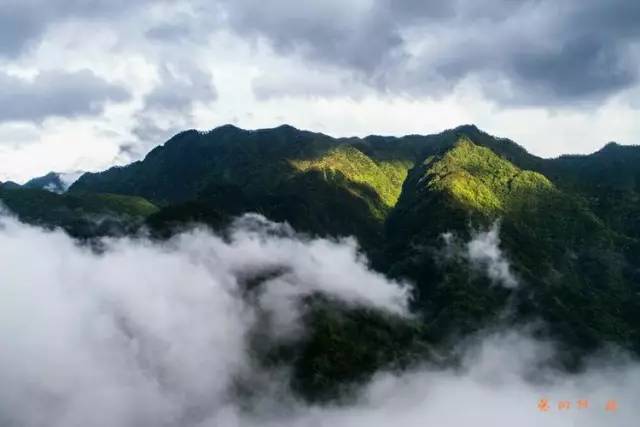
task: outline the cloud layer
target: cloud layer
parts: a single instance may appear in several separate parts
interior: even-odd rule
[[[111,1],[105,0],[72,1],[60,0],[3,0],[0,12],[0,56],[6,56],[11,57],[20,55],[30,48],[37,46],[50,28],[66,21],[87,19],[97,21],[118,19],[124,14],[133,12],[146,2],[138,2],[134,4],[120,0]]]
[[[598,0],[555,2],[549,0],[516,2],[505,0],[491,0],[480,5],[470,0],[450,2],[394,2],[387,0],[326,1],[302,4],[291,0],[277,0],[266,7],[254,0],[205,2],[198,0],[156,3],[155,12],[159,19],[143,19],[144,3],[134,6],[120,2],[93,1],[73,3],[36,0],[24,2],[10,0],[0,15],[4,38],[3,52],[18,55],[56,25],[78,21],[118,23],[124,17],[140,19],[144,39],[136,38],[129,43],[155,42],[192,48],[186,40],[203,42],[216,30],[232,31],[240,38],[266,41],[279,55],[300,57],[308,63],[329,65],[354,73],[370,86],[384,92],[411,94],[415,96],[441,96],[466,79],[476,80],[489,97],[509,104],[542,106],[600,101],[637,84],[639,59],[638,49],[640,8],[633,1],[617,0],[604,3]],[[163,11],[178,17],[173,21],[163,19]],[[169,91],[173,87],[167,82],[159,91]]]
[[[634,426],[640,414],[634,400],[640,391],[640,368],[627,357],[612,354],[595,358],[583,374],[569,376],[551,369],[555,349],[552,343],[533,340],[526,330],[486,332],[459,342],[456,352],[462,357],[460,367],[442,370],[425,366],[397,375],[380,372],[349,405],[307,406],[286,389],[286,372],[266,372],[256,367],[248,350],[247,335],[260,324],[258,310],[273,314],[271,337],[280,338],[299,333],[299,298],[320,291],[352,303],[406,313],[406,287],[370,271],[352,241],[311,240],[296,234],[286,225],[271,223],[253,214],[237,220],[224,238],[196,228],[162,244],[141,238],[105,240],[95,249],[79,245],[60,231],[49,232],[22,224],[7,216],[0,217],[0,255],[4,261],[0,274],[0,338],[4,345],[0,357],[0,423],[9,426],[136,426],[143,425],[216,427],[255,426],[329,426],[336,427],[405,425],[552,426]],[[239,377],[268,383],[260,398],[243,403],[233,389]],[[243,297],[243,284],[254,277],[265,277],[257,300]],[[558,411],[558,402],[567,400],[574,406],[568,411]],[[548,399],[549,412],[538,411],[539,399]],[[577,400],[589,400],[590,408],[577,409]],[[604,410],[611,399],[619,406],[615,412]]]
[[[358,402],[350,406],[337,408],[299,407],[292,411],[286,421],[250,418],[250,423],[241,417],[238,425],[264,425],[352,427],[362,425],[377,427],[396,425],[415,427],[430,425],[505,427],[515,425],[526,427],[540,426],[567,427],[578,425],[590,427],[601,426],[630,427],[637,423],[638,409],[634,407],[634,397],[640,389],[640,369],[636,364],[620,361],[613,365],[603,365],[601,360],[595,362],[584,374],[569,377],[543,367],[554,352],[552,345],[534,340],[523,330],[478,335],[475,340],[461,344],[460,349],[464,355],[461,369],[440,371],[424,368],[397,376],[382,373],[370,383]],[[542,411],[537,407],[542,400],[548,402],[548,411]],[[607,404],[614,400],[618,410],[606,411]],[[559,402],[569,402],[569,409],[559,409]],[[580,409],[577,401],[587,401],[588,408]]]
[[[62,117],[71,118],[86,115],[94,115],[101,114],[104,110],[105,104],[109,102],[123,102],[129,100],[130,96],[126,89],[118,85],[109,83],[88,70],[73,72],[51,71],[40,73],[33,79],[25,79],[4,74],[0,72],[0,103],[4,106],[0,111],[0,121],[25,121],[40,122],[49,117]]]
[[[603,3],[596,0],[563,2],[541,1],[512,2],[496,0],[482,3],[464,0],[453,2],[401,2],[381,1],[323,2],[311,6],[285,0],[280,0],[264,11],[251,1],[223,3],[231,26],[244,36],[255,34],[268,40],[279,53],[304,55],[309,60],[332,64],[359,72],[367,82],[383,91],[404,92],[419,96],[437,96],[447,92],[466,78],[479,79],[487,95],[500,101],[522,105],[542,105],[571,103],[603,99],[637,83],[638,75],[637,45],[639,34],[635,23],[640,17],[640,9],[635,3],[624,0]]]
[[[251,366],[245,335],[255,326],[257,308],[273,314],[273,324],[279,336],[297,332],[298,298],[319,291],[358,304],[366,304],[400,313],[405,312],[406,288],[368,270],[353,241],[306,240],[296,237],[288,227],[270,223],[257,216],[247,216],[235,223],[228,241],[197,229],[163,245],[144,240],[106,240],[100,254],[80,246],[61,232],[44,232],[3,216],[0,223],[0,254],[4,266],[0,272],[0,339],[5,343],[0,359],[0,423],[4,425],[37,426],[79,426],[194,425],[219,416],[230,396],[234,379]],[[266,282],[255,306],[242,298],[243,284],[249,278],[276,271]]]

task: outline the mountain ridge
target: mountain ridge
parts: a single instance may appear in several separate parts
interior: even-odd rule
[[[81,220],[86,211],[107,209],[122,224],[115,229],[122,234],[146,233],[163,240],[197,222],[222,231],[232,218],[252,211],[275,221],[288,223],[300,233],[331,238],[354,236],[373,269],[389,277],[412,282],[414,319],[409,323],[367,312],[357,314],[350,308],[319,304],[309,340],[284,352],[295,359],[294,381],[308,399],[331,397],[343,384],[345,373],[356,382],[380,367],[411,363],[407,356],[428,358],[433,346],[442,346],[452,337],[465,336],[494,325],[525,325],[541,320],[550,328],[539,333],[563,343],[566,348],[562,362],[565,368],[577,371],[584,357],[610,342],[640,355],[640,147],[608,146],[591,155],[545,159],[532,155],[510,139],[494,137],[468,124],[433,135],[379,136],[337,138],[288,126],[250,131],[227,125],[205,132],[185,130],[149,152],[143,160],[97,173],[85,173],[62,195],[25,188],[0,188],[0,198],[26,222],[65,228],[74,236],[93,237],[113,233],[113,228],[89,228]],[[470,256],[469,245],[479,238],[490,240],[478,242],[487,253],[479,259]],[[403,338],[396,343],[393,331],[402,331]],[[405,350],[380,351],[397,344]],[[326,349],[317,342],[332,343]],[[59,206],[50,213],[46,206]]]
[[[581,157],[545,159],[530,154],[510,139],[493,137],[472,125],[464,125],[435,135],[394,137],[380,136],[336,138],[287,126],[249,131],[227,126],[204,133],[193,131],[179,134],[132,166],[82,176],[69,190],[112,192],[147,198],[161,207],[189,203],[187,208],[161,215],[166,222],[159,228],[194,218],[222,218],[248,211],[259,212],[272,219],[289,222],[295,229],[321,236],[355,235],[375,268],[389,275],[410,278],[416,285],[418,302],[435,313],[448,306],[452,313],[429,319],[445,330],[471,330],[506,303],[506,294],[518,299],[522,314],[531,309],[551,320],[574,315],[566,309],[583,313],[568,324],[572,329],[587,324],[582,334],[560,328],[563,339],[572,340],[587,348],[607,338],[640,350],[640,330],[631,309],[616,315],[602,315],[609,309],[598,301],[627,301],[635,308],[639,304],[633,290],[640,270],[640,199],[637,184],[640,159],[626,153],[640,153],[640,148],[626,147],[622,157],[618,145]],[[471,239],[474,231],[486,229],[500,222],[500,239],[511,254],[515,271],[527,284],[528,292],[499,290],[470,273],[453,273],[434,258],[442,233],[454,233],[462,239]],[[582,305],[568,301],[559,306],[554,302],[558,292]]]

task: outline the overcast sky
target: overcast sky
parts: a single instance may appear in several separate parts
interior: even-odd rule
[[[272,127],[284,123],[337,136],[380,134],[432,133],[470,122],[493,134],[511,138],[540,156],[593,152],[610,140],[626,144],[640,143],[640,66],[640,2],[633,0],[482,0],[423,1],[413,0],[329,0],[302,2],[297,0],[137,0],[0,0],[0,180],[22,180],[51,171],[97,170],[135,160],[179,130],[187,128],[209,129],[229,122],[244,128]]]

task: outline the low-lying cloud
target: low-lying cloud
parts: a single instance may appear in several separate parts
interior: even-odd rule
[[[471,241],[466,244],[466,255],[469,261],[477,268],[484,270],[490,279],[508,288],[513,288],[517,286],[518,282],[512,272],[508,261],[504,255],[500,247],[499,228],[498,223],[494,223],[490,230],[475,233]]]
[[[635,426],[640,412],[634,402],[640,391],[640,368],[636,365],[622,362],[614,366],[604,366],[602,360],[594,360],[591,368],[584,374],[570,377],[543,366],[554,356],[553,345],[532,339],[525,331],[510,331],[479,336],[475,340],[459,345],[465,356],[460,369],[439,371],[425,368],[399,375],[381,374],[370,383],[359,402],[348,407],[334,408],[303,408],[285,425],[346,427],[364,425],[372,427],[381,427],[393,425],[414,427],[433,426],[509,426],[516,425],[525,427],[544,426],[558,427],[581,426]],[[542,399],[548,403],[549,411],[541,411],[538,406]],[[558,409],[560,403],[569,401],[569,409]],[[588,408],[580,409],[577,401],[587,401]],[[618,409],[612,410],[614,401]]]
[[[247,216],[235,223],[227,240],[200,229],[186,233],[165,244],[156,244],[144,239],[106,239],[99,254],[77,243],[60,231],[47,232],[4,217],[0,224],[0,339],[4,344],[0,357],[0,424],[11,426],[87,426],[195,425],[215,416],[224,404],[235,376],[250,364],[245,337],[256,320],[256,308],[241,298],[241,283],[249,277],[276,271],[263,285],[257,307],[274,313],[274,327],[284,329],[296,326],[296,298],[321,291],[355,304],[365,303],[402,314],[406,307],[406,288],[369,270],[353,241],[306,240],[296,237],[288,227],[272,224],[257,216]]]
[[[500,247],[499,222],[495,222],[489,229],[485,230],[473,231],[471,238],[468,242],[461,243],[458,238],[451,233],[444,233],[442,236],[445,242],[445,256],[448,258],[454,258],[461,259],[468,263],[471,268],[487,276],[494,283],[509,288],[514,288],[518,286],[518,280],[512,271],[509,261]]]
[[[601,359],[582,375],[564,376],[545,366],[554,354],[553,345],[531,339],[526,332],[515,331],[486,334],[461,343],[462,366],[446,370],[423,367],[401,374],[379,373],[353,402],[345,406],[304,404],[294,396],[267,392],[249,407],[238,403],[231,390],[238,375],[264,375],[252,362],[246,337],[259,320],[258,310],[273,313],[275,334],[298,334],[300,310],[296,300],[319,291],[352,304],[365,304],[406,316],[407,285],[387,279],[369,269],[354,240],[311,239],[298,234],[286,225],[272,223],[254,214],[238,219],[223,236],[198,228],[161,243],[141,237],[101,240],[98,249],[80,245],[61,231],[47,231],[22,224],[8,216],[0,217],[0,338],[0,424],[7,426],[200,426],[385,426],[390,425],[519,426],[632,426],[640,414],[633,400],[640,390],[640,370],[632,362]],[[590,409],[558,411],[558,400],[590,399]],[[243,294],[243,287],[255,277],[262,277],[262,291],[250,302]],[[540,412],[536,406],[541,398],[550,399],[550,412]],[[605,411],[604,404],[614,398],[619,406],[616,411]],[[273,375],[271,381],[284,384],[282,374]]]

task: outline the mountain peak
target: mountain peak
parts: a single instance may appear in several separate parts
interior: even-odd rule
[[[25,183],[23,187],[29,188],[45,190],[50,191],[56,193],[60,193],[65,192],[66,188],[60,177],[56,172],[50,172],[45,175],[40,177],[34,178]]]
[[[552,188],[551,183],[542,175],[535,172],[523,170],[490,149],[476,144],[467,135],[461,135],[451,148],[440,156],[426,163],[427,167],[423,182],[428,183],[428,187],[432,190],[440,190],[447,194],[461,206],[488,216],[494,216],[519,203],[521,194],[526,194],[529,198],[541,191],[545,192]]]
[[[28,188],[44,190],[56,193],[63,193],[84,173],[80,171],[65,173],[60,173],[52,171],[43,176],[34,178],[25,183],[23,187]]]
[[[467,132],[472,133],[481,132],[481,130],[474,124],[462,124],[464,125],[460,125],[453,129],[453,131],[458,132]]]
[[[229,123],[230,124],[225,124],[215,128],[210,131],[209,132],[209,133],[218,132],[228,132],[235,131],[233,132],[242,131],[244,130],[234,125]]]
[[[5,189],[16,189],[21,188],[23,187],[19,184],[13,181],[9,181],[11,180],[0,183],[0,188]]]
[[[233,124],[228,123],[217,127],[206,133],[236,132],[240,132],[247,131],[246,129],[243,129]],[[300,129],[286,123],[275,127],[257,129],[256,131],[260,132],[277,131],[295,131],[299,133]]]
[[[274,133],[278,134],[287,135],[298,133],[307,133],[308,131],[301,130],[291,125],[285,123],[275,127],[258,129],[257,132],[268,133]]]
[[[618,150],[621,146],[621,145],[613,141],[611,141],[606,144],[597,152],[601,153],[610,152]]]
[[[275,129],[276,130],[292,131],[296,131],[300,130],[291,125],[285,123],[285,124],[280,125],[273,129]]]

